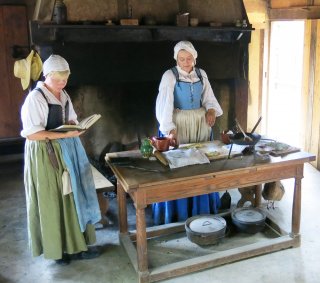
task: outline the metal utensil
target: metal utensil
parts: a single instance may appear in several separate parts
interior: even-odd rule
[[[260,116],[260,117],[253,128],[251,132],[251,133],[255,133],[254,132],[259,124],[262,118],[262,116]]]
[[[236,118],[235,117],[235,121],[237,125],[242,133],[244,137],[244,140],[252,142],[252,138],[250,137],[246,134]]]

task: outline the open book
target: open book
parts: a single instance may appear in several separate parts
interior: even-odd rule
[[[73,130],[82,131],[86,130],[90,127],[97,121],[101,118],[101,115],[99,114],[94,114],[84,119],[76,125],[62,125],[56,128],[49,130],[50,131],[60,132],[75,131]]]

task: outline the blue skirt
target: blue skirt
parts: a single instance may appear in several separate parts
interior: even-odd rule
[[[215,193],[207,194],[199,196],[193,197],[170,201],[157,203],[152,204],[152,209],[153,215],[154,225],[168,224],[174,222],[181,222],[187,220],[189,217],[201,214],[216,214],[221,205],[220,200],[219,193],[217,192]]]
[[[156,203],[152,204],[152,209],[154,225],[168,224],[174,222],[181,222],[187,220],[189,217],[201,214],[216,214],[221,205],[219,193],[215,192],[216,193],[207,194],[199,196],[164,202]],[[158,130],[158,136],[164,136],[160,130]],[[211,131],[211,135],[210,140],[213,140],[213,131]]]

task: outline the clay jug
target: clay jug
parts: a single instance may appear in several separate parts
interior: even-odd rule
[[[166,137],[153,137],[152,139],[152,143],[157,150],[161,152],[168,151],[169,149],[170,143],[170,139]]]

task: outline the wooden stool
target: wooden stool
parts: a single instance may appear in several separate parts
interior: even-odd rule
[[[261,195],[262,187],[260,183],[259,185],[255,185],[247,187],[239,188],[238,189],[241,195],[241,197],[237,204],[237,207],[243,207],[246,202],[250,202],[251,204],[251,206],[259,207],[261,204]]]
[[[106,215],[109,205],[109,201],[107,197],[106,199],[103,195],[104,192],[109,192],[114,190],[114,185],[104,176],[93,166],[91,165],[92,172],[94,180],[96,190],[100,209],[101,213],[101,218],[100,222],[103,226],[104,227],[109,224],[109,220]]]

